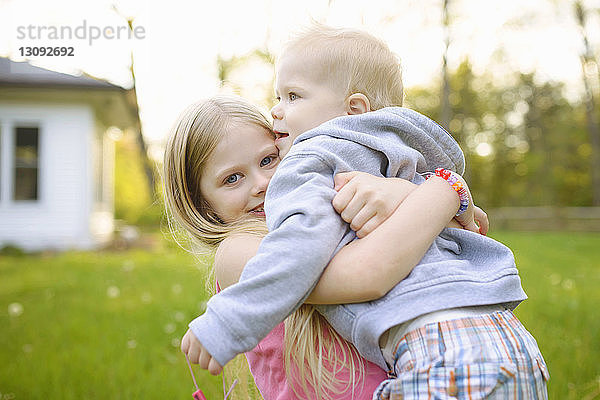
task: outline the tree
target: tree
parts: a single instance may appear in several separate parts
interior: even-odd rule
[[[136,141],[145,178],[145,181],[148,187],[150,193],[155,194],[156,188],[156,180],[155,171],[153,165],[150,161],[148,154],[147,146],[144,138],[141,124],[138,117],[136,126],[134,128],[136,135]],[[132,86],[127,92],[127,105],[135,115],[139,115],[139,106],[136,85],[136,79],[134,65],[134,59],[133,50],[130,53],[130,60],[131,60],[129,69],[132,81]],[[133,28],[134,18],[130,17],[124,17],[119,11],[114,3],[111,8],[120,16],[124,18],[127,22],[129,28],[133,33]]]
[[[451,107],[449,98],[450,94],[450,85],[448,73],[448,65],[447,61],[448,55],[448,50],[450,42],[449,21],[449,14],[448,7],[451,0],[443,0],[442,19],[442,23],[444,35],[444,47],[442,65],[442,90],[441,103],[440,122],[442,126],[448,129],[452,115]]]
[[[218,78],[222,87],[228,88],[235,93],[244,97],[255,104],[261,104],[270,109],[274,104],[274,97],[273,93],[274,81],[274,56],[266,49],[256,49],[242,56],[233,56],[229,58],[218,57],[217,62]],[[260,68],[263,73],[257,75],[256,68]],[[252,83],[247,82],[248,76],[252,76]]]
[[[598,112],[595,105],[595,98],[591,83],[592,75],[598,77],[598,72],[596,58],[593,52],[588,39],[586,29],[586,10],[580,0],[574,2],[575,14],[583,43],[583,52],[580,57],[582,68],[582,74],[585,90],[584,100],[586,111],[587,128],[592,151],[591,161],[592,181],[592,203],[596,206],[600,206],[600,128],[598,118]]]
[[[572,105],[563,96],[563,83],[548,82],[538,83],[534,74],[518,74],[501,85],[489,74],[475,75],[468,60],[464,60],[456,70],[448,73],[451,91],[449,97],[453,117],[449,125],[449,131],[457,140],[465,153],[470,176],[468,181],[477,203],[485,207],[557,205],[564,206],[583,206],[591,204],[589,159],[591,154],[591,148],[586,138],[584,106],[578,104]],[[440,86],[435,86],[428,88],[413,88],[407,91],[407,105],[429,116],[439,115],[441,105]]]

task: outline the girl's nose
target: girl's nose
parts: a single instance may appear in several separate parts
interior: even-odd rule
[[[270,178],[271,177],[266,174],[258,174],[255,178],[253,190],[253,193],[256,195],[266,192]]]

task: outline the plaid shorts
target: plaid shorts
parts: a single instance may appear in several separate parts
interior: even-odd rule
[[[373,400],[394,399],[547,399],[547,388],[546,383],[549,378],[548,370],[535,340],[510,310],[484,315],[433,323],[407,333],[398,343],[394,355],[394,367],[389,372],[390,379],[383,381],[373,395]]]

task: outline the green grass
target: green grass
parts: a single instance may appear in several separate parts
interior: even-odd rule
[[[549,399],[600,399],[600,321],[598,308],[600,307],[600,234],[572,233],[514,233],[502,232],[491,235],[513,249],[520,272],[523,286],[530,298],[517,308],[516,314],[536,339],[549,368],[551,378],[549,382]]]
[[[141,399],[190,398],[194,388],[184,359],[179,350],[179,340],[187,328],[187,323],[204,309],[204,273],[194,258],[177,249],[164,246],[155,250],[134,250],[119,252],[72,252],[23,256],[0,256],[0,399]],[[493,235],[514,250],[529,299],[517,308],[517,314],[536,338],[548,364],[551,375],[549,387],[551,399],[599,398],[600,320],[597,309],[600,297],[600,234],[513,233],[501,232]],[[196,370],[197,379],[208,398],[222,398],[221,380]]]
[[[190,398],[194,388],[185,359],[179,349],[179,340],[187,328],[187,323],[204,309],[203,272],[196,267],[198,263],[190,255],[171,249],[162,249],[159,253],[138,250],[123,252],[70,252],[56,255],[17,257],[0,257],[0,340],[2,347],[0,359],[0,398],[29,399],[149,399]],[[207,397],[216,399],[222,396],[220,380],[197,370],[197,376]]]

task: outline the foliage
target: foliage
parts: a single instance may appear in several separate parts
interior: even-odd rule
[[[466,59],[450,76],[450,101],[453,117],[448,128],[464,150],[467,163],[465,176],[478,203],[487,208],[502,206],[537,206],[546,205],[569,206],[589,206],[592,202],[591,179],[590,173],[591,149],[585,127],[585,109],[583,104],[571,104],[564,96],[563,83],[548,82],[538,83],[535,74],[516,73],[512,78],[500,86],[489,73],[477,77]],[[407,104],[436,120],[440,113],[440,90],[435,88],[415,88],[407,91]]]
[[[144,173],[143,166],[143,161],[140,155],[135,136],[131,133],[126,132],[121,139],[116,142],[115,161],[115,198],[114,202],[115,210],[115,218],[125,221],[130,224],[152,225],[157,226],[163,214],[162,199],[152,199],[153,195],[149,193],[148,187]]]
[[[4,255],[5,256],[11,256],[15,257],[24,256],[26,253],[23,249],[18,246],[11,244],[6,244],[1,247],[0,248],[0,256]]]
[[[224,90],[228,90],[245,98],[257,106],[262,107],[262,111],[266,114],[274,104],[274,95],[273,91],[274,83],[274,56],[266,49],[256,49],[242,56],[233,56],[229,58],[218,57],[217,62],[218,78]]]
[[[20,256],[0,256],[0,342],[5,344],[0,355],[0,393],[16,399],[136,399],[190,398],[194,389],[185,360],[179,350],[179,340],[186,330],[189,321],[204,310],[207,296],[204,290],[205,260],[198,260],[163,240],[161,246],[151,249],[116,252],[74,252]],[[600,275],[596,267],[600,264],[599,234],[529,233],[500,232],[493,235],[513,249],[529,299],[517,308],[517,314],[537,340],[550,369],[550,398],[572,400],[584,398],[598,388],[597,360],[600,356],[600,320],[595,317],[600,299]],[[195,368],[196,377],[207,398],[217,399],[222,395],[221,380]]]

